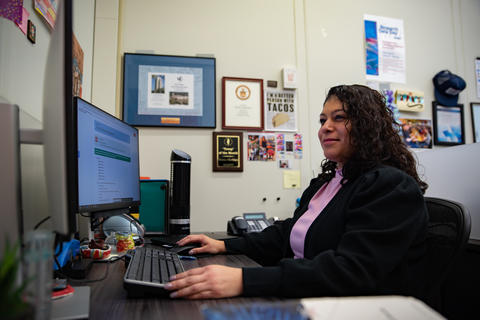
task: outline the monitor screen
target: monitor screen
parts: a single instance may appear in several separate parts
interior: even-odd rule
[[[77,109],[78,174],[78,212],[95,212],[128,207],[140,204],[138,130],[122,121],[79,98],[75,98],[75,105]]]

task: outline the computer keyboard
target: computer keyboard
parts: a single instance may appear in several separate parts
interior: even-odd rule
[[[127,291],[129,296],[142,296],[149,295],[168,296],[169,292],[164,287],[172,275],[183,272],[184,268],[177,254],[169,251],[163,248],[158,248],[140,247],[128,252],[128,255],[131,256],[127,269],[124,276],[124,287]]]

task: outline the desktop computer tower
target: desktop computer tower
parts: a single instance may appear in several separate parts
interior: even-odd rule
[[[183,151],[177,150],[173,150],[171,154],[170,190],[170,199],[169,224],[168,233],[174,235],[190,234],[190,179],[191,157]]]

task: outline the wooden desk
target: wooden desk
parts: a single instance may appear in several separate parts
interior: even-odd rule
[[[246,304],[253,302],[277,302],[282,306],[298,304],[299,300],[291,300],[275,298],[238,298],[203,300],[187,300],[152,297],[139,299],[127,298],[127,293],[123,288],[123,278],[125,271],[124,261],[120,260],[109,265],[108,276],[104,280],[88,284],[91,288],[90,299],[89,319],[126,319],[130,320],[141,319],[203,319],[202,306],[211,306],[229,303]],[[444,319],[430,308],[416,299],[410,297],[392,296],[376,297],[361,297],[302,299],[302,303],[314,319],[333,319],[337,320],[352,319],[367,320],[385,318],[389,317],[402,320],[419,319]],[[184,261],[186,269],[213,264],[218,264],[237,267],[245,266],[250,268],[259,265],[244,255],[219,255],[199,259],[194,261]],[[107,264],[96,263],[89,274],[89,279],[99,279],[105,275]]]
[[[189,300],[157,298],[157,297],[137,299],[127,298],[127,293],[123,286],[123,277],[126,269],[123,260],[109,264],[108,275],[106,279],[101,281],[87,284],[91,287],[89,319],[127,319],[131,320],[138,319],[203,319],[201,311],[202,305],[213,305],[231,302],[239,303],[257,301],[278,301],[281,299],[275,298],[239,298],[204,300]],[[258,264],[244,255],[215,255],[217,256],[204,257],[197,260],[190,261],[186,260],[183,262],[186,269],[213,264],[217,264],[235,267],[247,267],[258,266]],[[107,264],[99,263],[95,263],[92,268],[89,274],[89,279],[98,279],[103,277],[107,268]]]

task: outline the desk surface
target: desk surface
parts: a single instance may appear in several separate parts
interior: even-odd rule
[[[98,282],[88,283],[91,288],[89,319],[103,319],[107,318],[116,319],[127,319],[131,320],[138,319],[203,319],[201,311],[202,305],[215,305],[231,302],[239,303],[257,301],[280,301],[276,298],[242,298],[244,297],[226,299],[206,300],[178,300],[158,297],[135,299],[127,298],[127,293],[123,287],[123,277],[126,269],[123,260],[112,263],[108,266],[108,275],[106,279]],[[203,266],[211,264],[218,264],[235,267],[241,267],[258,266],[258,264],[244,255],[218,255],[216,256],[204,257],[191,261],[183,261],[185,268],[190,269],[199,266]],[[95,263],[90,271],[88,279],[99,279],[103,277],[107,268],[107,264],[99,263]]]
[[[153,297],[147,298],[128,298],[123,286],[123,278],[126,268],[122,259],[113,263],[95,263],[90,271],[88,279],[101,279],[109,267],[107,277],[103,280],[86,284],[91,288],[90,299],[89,319],[103,319],[107,318],[132,320],[139,319],[204,319],[201,311],[203,306],[216,306],[227,303],[246,304],[253,302],[276,302],[297,304],[300,300],[287,300],[273,297],[263,298],[248,298],[242,297],[223,299],[199,300],[188,300]],[[339,298],[320,298],[313,305],[317,304],[316,312],[312,313],[314,319],[332,319],[333,311],[339,308],[331,306],[344,303],[341,308],[352,309],[349,315],[338,313],[336,319],[350,319],[353,314],[357,314],[359,319],[371,319],[372,310],[382,313],[385,308],[397,315],[396,319],[410,319],[413,311],[420,312],[429,319],[442,319],[442,317],[422,303],[412,298],[404,297],[371,299],[375,297],[368,297],[363,299]],[[236,267],[252,267],[259,266],[256,262],[243,255],[218,255],[214,256],[202,257],[195,260],[186,260],[182,261],[186,269],[215,264]],[[80,283],[76,283],[73,285],[86,285]]]

